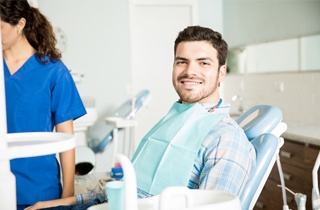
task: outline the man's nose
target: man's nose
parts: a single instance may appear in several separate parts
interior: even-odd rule
[[[191,75],[197,75],[197,73],[198,65],[194,62],[190,62],[186,67],[185,72],[186,74]]]

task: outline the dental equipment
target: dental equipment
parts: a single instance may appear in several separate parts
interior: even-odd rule
[[[296,193],[289,189],[290,188],[284,187],[287,191],[294,195],[298,210],[306,210],[306,202],[307,196],[304,194],[300,193]],[[281,185],[277,185],[278,187],[282,187]]]
[[[147,104],[150,99],[150,92],[147,90],[141,90],[134,98],[130,99],[125,102],[116,110],[108,117],[103,121],[91,127],[88,136],[88,146],[96,153],[103,152],[106,146],[111,142],[114,137],[113,131],[114,127],[106,123],[110,117],[113,117],[125,119],[133,119],[140,110]]]
[[[232,101],[240,100],[239,101],[238,110],[237,110],[241,115],[244,111],[243,102],[243,97],[239,95],[235,95],[232,97]]]
[[[212,210],[210,209],[221,210],[229,209],[236,210],[241,210],[240,201],[238,197],[228,193],[219,191],[209,190],[192,190],[185,187],[168,187],[163,190],[160,195],[142,199],[137,199],[137,185],[135,172],[133,166],[131,162],[125,155],[121,154],[116,154],[116,160],[120,162],[120,163],[123,168],[125,185],[124,192],[124,210],[169,210],[167,209],[176,210],[185,210],[189,209],[196,210]],[[88,208],[88,210],[109,210],[108,203],[104,203]]]
[[[133,120],[129,119],[125,119],[117,117],[107,117],[106,120],[107,124],[112,126],[113,128],[113,139],[114,145],[112,159],[112,165],[115,165],[116,163],[116,159],[115,155],[117,154],[118,142],[118,133],[119,129],[130,128],[135,126],[136,124],[137,123]],[[129,155],[131,155],[130,153]]]
[[[86,146],[82,145],[78,146],[75,147],[75,175],[84,175],[88,174],[93,171],[93,169],[95,165],[95,155],[93,151]]]
[[[312,206],[313,210],[320,210],[320,197],[319,193],[318,178],[318,171],[320,164],[320,151],[318,155],[312,171],[312,180],[313,184],[312,191]]]

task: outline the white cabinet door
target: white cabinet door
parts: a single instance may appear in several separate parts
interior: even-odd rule
[[[174,53],[174,41],[180,31],[188,26],[197,24],[197,1],[193,0],[170,0],[166,1],[162,0],[146,0],[142,1],[134,0],[130,0],[129,5],[131,54],[132,90],[134,94],[143,89],[148,89],[151,93],[151,99],[146,108],[137,115],[138,124],[136,130],[136,146],[142,138],[160,118],[164,116],[172,105],[174,101],[178,100],[178,96],[174,89],[171,81],[171,77]]]

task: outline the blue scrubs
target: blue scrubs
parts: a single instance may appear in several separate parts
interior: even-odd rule
[[[72,77],[66,66],[61,61],[53,62],[49,61],[45,65],[39,61],[36,53],[26,61],[26,62],[18,71],[11,75],[4,60],[4,68],[6,95],[7,121],[8,133],[25,132],[52,132],[55,125],[72,119],[74,120],[86,114],[85,108],[82,102]],[[60,180],[60,168],[56,158],[55,154],[50,155],[28,158],[20,158],[11,160],[11,170],[16,177],[17,195],[17,205],[31,205],[39,201],[61,198],[62,188]]]

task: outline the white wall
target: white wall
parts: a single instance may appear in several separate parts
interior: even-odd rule
[[[244,107],[246,109],[258,104],[267,104],[279,107],[283,112],[284,116],[284,120],[289,126],[292,124],[297,124],[302,126],[307,125],[319,125],[320,113],[319,107],[320,101],[320,71],[316,72],[301,72],[279,73],[251,74],[228,74],[224,83],[225,87],[225,99],[232,104],[231,112],[237,112],[238,102],[232,102],[231,99],[233,95],[239,95],[243,97]]]
[[[198,11],[199,19],[199,25],[206,27],[212,28],[213,30],[218,31],[223,35],[224,33],[223,20],[223,0],[198,0],[198,5],[199,13]]]
[[[95,99],[99,117],[101,118],[112,112],[126,100],[129,96],[127,88],[130,83],[131,78],[129,54],[128,48],[129,44],[128,12],[127,1],[111,0],[39,0],[39,8],[49,19],[54,27],[60,27],[64,32],[67,38],[67,45],[66,49],[63,53],[63,60],[68,67],[73,72],[84,73],[85,81],[77,85],[82,96],[92,95]]]

